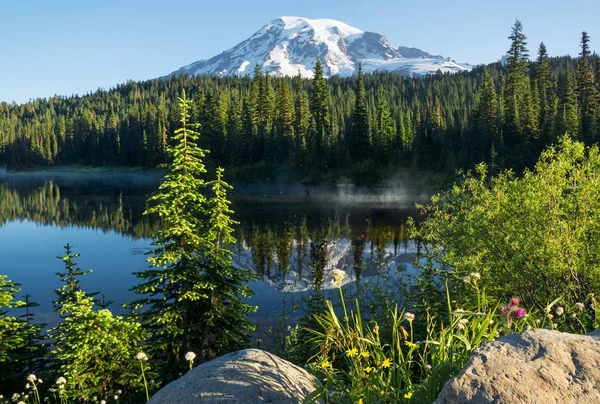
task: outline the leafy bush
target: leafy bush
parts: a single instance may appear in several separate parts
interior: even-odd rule
[[[452,286],[462,297],[460,278],[474,272],[482,273],[482,284],[493,299],[500,302],[514,295],[519,296],[527,306],[542,309],[556,296],[561,296],[567,307],[574,307],[575,303],[588,303],[600,286],[600,178],[600,155],[597,145],[586,149],[583,144],[564,137],[557,146],[544,151],[534,169],[517,179],[510,170],[490,179],[486,165],[480,164],[475,171],[466,174],[463,181],[447,192],[433,197],[431,204],[422,209],[427,219],[415,234],[430,247],[430,257],[445,271],[452,270],[458,275],[459,283]]]

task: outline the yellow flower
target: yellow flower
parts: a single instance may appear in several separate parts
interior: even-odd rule
[[[392,362],[388,359],[386,358],[383,362],[381,366],[384,368],[389,368],[391,366]]]
[[[369,352],[365,351],[364,351],[360,353],[361,357],[366,358],[368,358],[370,356]]]
[[[346,351],[346,355],[349,357],[353,357],[357,355],[358,354],[358,350],[355,348],[353,348]]]
[[[362,398],[360,398],[357,404],[363,404],[363,402]]]
[[[404,394],[404,398],[411,400],[409,399],[411,399],[413,394],[412,392],[407,392],[409,393]]]
[[[406,341],[405,344],[406,345],[411,348],[417,348],[418,346],[418,345],[412,342],[408,341]]]
[[[321,362],[321,366],[324,368],[331,368],[331,363],[326,359]]]
[[[380,390],[380,394],[382,397],[385,393],[384,390]]]
[[[367,373],[367,374],[374,370],[374,368],[372,367],[366,367],[365,369],[365,373]]]

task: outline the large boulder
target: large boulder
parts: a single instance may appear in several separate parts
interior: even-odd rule
[[[239,351],[219,357],[196,367],[177,380],[169,384],[157,392],[150,400],[149,404],[228,403],[287,403],[302,403],[305,397],[314,391],[318,382],[316,378],[303,369],[289,362],[269,353],[255,349],[248,349]]]
[[[465,367],[455,378],[447,382],[435,403],[442,404],[457,403],[541,403],[545,404],[564,403],[600,403],[600,336],[597,332],[589,335],[577,335],[542,329],[536,329],[517,334],[512,334],[485,345],[475,350]]]

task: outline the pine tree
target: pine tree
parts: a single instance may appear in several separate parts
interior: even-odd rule
[[[174,140],[176,144],[168,149],[173,161],[168,165],[168,172],[162,180],[158,190],[148,199],[152,206],[144,214],[154,216],[164,224],[163,229],[154,233],[154,247],[149,258],[151,268],[134,274],[142,281],[132,290],[145,296],[131,303],[132,309],[139,310],[139,319],[151,335],[147,350],[162,366],[161,372],[166,379],[173,379],[184,366],[182,359],[186,352],[199,348],[199,336],[197,331],[200,327],[202,312],[197,309],[203,307],[201,303],[206,296],[203,289],[198,288],[202,281],[199,252],[203,242],[203,219],[206,215],[206,199],[202,192],[206,185],[204,178],[206,171],[203,160],[208,152],[198,146],[199,133],[195,131],[199,124],[189,122],[191,104],[184,94],[179,98],[180,128],[175,131]]]
[[[556,85],[553,74],[551,69],[550,62],[545,44],[542,42],[539,47],[535,70],[535,80],[537,85],[539,104],[539,120],[540,136],[544,143],[551,141],[551,136],[553,123],[556,110],[555,106],[556,94]]]
[[[198,147],[199,133],[194,130],[199,125],[189,123],[190,102],[184,95],[179,99],[181,127],[175,131],[175,145],[169,149],[172,160],[157,192],[148,199],[153,205],[145,213],[157,217],[165,226],[154,235],[155,248],[149,260],[152,267],[135,275],[143,281],[132,290],[145,296],[131,303],[145,327],[151,334],[148,344],[148,351],[162,364],[161,373],[168,381],[186,366],[183,357],[187,351],[197,351],[200,362],[244,345],[250,325],[243,317],[253,309],[240,301],[240,296],[250,296],[250,291],[244,283],[251,278],[250,272],[233,268],[231,252],[223,246],[234,242],[231,227],[234,223],[230,217],[229,203],[226,198],[226,190],[230,187],[222,180],[222,170],[218,171],[217,180],[208,184],[204,179],[206,172],[203,160],[208,152]],[[203,190],[211,184],[216,195],[208,201],[204,195]]]
[[[215,180],[208,184],[212,187],[213,196],[207,204],[209,214],[206,223],[206,230],[202,237],[204,241],[200,247],[200,265],[202,269],[200,281],[194,286],[202,293],[201,309],[198,358],[200,362],[211,359],[222,354],[243,348],[247,344],[249,331],[253,331],[255,326],[246,320],[246,315],[255,312],[257,308],[241,301],[242,297],[247,298],[255,294],[246,283],[254,279],[254,274],[249,270],[233,267],[233,253],[227,247],[235,244],[236,240],[233,235],[233,226],[239,224],[230,217],[233,213],[230,207],[230,202],[227,198],[227,192],[233,188],[223,178],[224,169],[218,168]]]
[[[528,52],[526,46],[526,37],[523,33],[523,27],[521,21],[516,20],[509,37],[511,41],[511,46],[508,52],[508,57],[507,61],[508,65],[504,93],[504,100],[505,104],[504,108],[506,129],[505,132],[505,139],[508,146],[514,146],[520,143],[526,142],[525,133],[525,127],[528,116],[528,104],[527,106],[529,85],[528,70]]]
[[[579,121],[578,114],[577,97],[575,91],[575,80],[574,75],[570,66],[567,66],[563,86],[563,91],[558,118],[559,121],[557,125],[559,131],[557,137],[563,136],[566,132],[571,138],[577,139],[579,135]]]
[[[577,95],[579,111],[579,116],[580,132],[582,139],[589,142],[593,141],[596,134],[596,114],[598,107],[598,92],[596,86],[589,45],[589,35],[584,31],[581,38],[581,47],[580,58],[578,62],[576,75],[577,83]]]
[[[479,141],[474,141],[473,144],[478,150],[475,152],[480,156],[477,156],[479,160],[487,160],[487,154],[491,149],[493,143],[498,144],[498,111],[496,90],[495,85],[487,68],[483,68],[483,80],[479,92],[479,97],[476,115],[477,136]]]
[[[311,136],[312,138],[309,142],[309,152],[313,158],[313,163],[317,164],[321,163],[320,158],[325,154],[322,149],[326,139],[329,137],[329,114],[327,102],[328,95],[327,86],[324,78],[322,66],[318,58],[315,65],[315,69],[310,102],[310,109],[315,123],[315,127]]]
[[[379,141],[376,146],[378,150],[377,157],[379,161],[385,161],[389,159],[392,153],[394,140],[396,137],[396,126],[393,118],[391,115],[387,102],[382,98],[379,104],[378,110],[377,129]]]
[[[137,379],[138,369],[137,364],[132,360],[139,349],[141,342],[148,338],[148,334],[142,329],[141,325],[130,318],[115,316],[107,309],[96,310],[94,298],[81,289],[77,277],[89,273],[80,270],[73,259],[80,255],[73,252],[67,244],[65,257],[57,257],[65,263],[66,272],[57,274],[64,284],[54,292],[59,296],[54,306],[61,319],[57,325],[48,331],[48,339],[53,342],[49,353],[49,363],[54,375],[59,375],[70,381],[65,387],[66,395],[79,401],[90,401],[94,396],[107,397],[114,392],[114,386],[131,385],[131,379]],[[142,388],[138,384],[137,391]]]
[[[367,109],[363,74],[361,65],[359,64],[355,103],[352,119],[352,123],[350,133],[349,149],[351,158],[355,162],[366,160],[370,157],[370,140],[369,135],[370,131],[369,120]]]

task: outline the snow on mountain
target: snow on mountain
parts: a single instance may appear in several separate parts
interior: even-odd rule
[[[438,72],[456,72],[470,70],[473,66],[466,64],[459,64],[450,59],[428,53],[416,48],[398,47],[392,46],[383,35],[371,32],[365,32],[339,21],[328,19],[311,19],[299,17],[281,17],[270,22],[246,40],[214,57],[187,65],[171,74],[233,76],[243,76],[252,74],[257,64],[263,72],[268,72],[272,75],[282,75],[293,76],[299,73],[304,77],[311,78],[317,58],[321,60],[326,76],[348,76],[355,73],[360,62],[364,72],[389,71],[408,76],[415,76]]]

